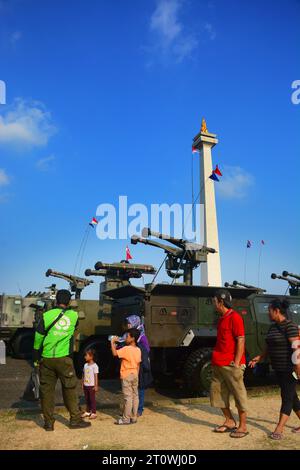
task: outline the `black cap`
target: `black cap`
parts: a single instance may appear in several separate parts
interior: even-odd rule
[[[225,306],[225,307],[230,308],[232,304],[232,297],[229,291],[225,289],[220,289],[216,291],[215,296],[219,302],[222,301]]]
[[[62,304],[67,306],[70,302],[71,298],[71,292],[65,289],[60,289],[62,290],[58,290],[56,296],[56,300],[58,305]]]

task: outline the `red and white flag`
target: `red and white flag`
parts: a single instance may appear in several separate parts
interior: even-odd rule
[[[93,217],[89,224],[91,227],[95,227],[98,223],[97,219]]]
[[[127,260],[133,259],[128,246],[126,248],[126,261],[129,261]]]
[[[200,150],[193,146],[192,147],[192,153],[200,153]]]

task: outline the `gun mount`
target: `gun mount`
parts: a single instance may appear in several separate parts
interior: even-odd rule
[[[216,250],[199,244],[190,242],[186,240],[172,237],[158,232],[153,231],[149,228],[144,228],[142,231],[142,237],[132,236],[131,241],[132,244],[141,243],[163,249],[166,254],[165,268],[168,275],[170,277],[174,280],[183,276],[183,281],[185,285],[193,285],[193,270],[198,267],[202,263],[207,262],[207,256],[211,253],[216,253]],[[174,246],[167,245],[157,241],[147,238],[151,236],[164,240]]]
[[[300,280],[297,280],[297,275],[293,275],[287,272],[288,271],[283,271],[282,276],[272,272],[271,277],[273,279],[279,279],[288,282],[289,286],[289,294],[295,296],[295,295],[299,295],[300,291]],[[288,275],[294,277],[295,279],[290,278],[292,277],[287,277]]]
[[[255,286],[246,284],[238,281],[234,280],[232,284],[234,288],[240,287],[248,289],[254,289],[258,292],[262,293],[266,292],[266,290]]]
[[[95,281],[91,280],[88,280],[88,279],[69,274],[64,273],[55,271],[51,269],[48,269],[45,274],[47,278],[48,277],[50,276],[58,278],[65,280],[69,283],[71,292],[75,292],[75,299],[80,299],[82,290],[89,285]]]

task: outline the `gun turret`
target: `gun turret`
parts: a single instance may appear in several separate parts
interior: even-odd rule
[[[300,291],[300,281],[296,280],[297,279],[292,279],[289,277],[278,275],[276,273],[272,273],[271,276],[272,279],[279,279],[288,282],[289,286],[290,286],[289,291],[290,295],[299,295]],[[289,274],[289,273],[285,271],[281,274],[285,273]]]
[[[95,281],[91,280],[88,280],[88,279],[69,274],[64,273],[55,271],[51,269],[49,269],[45,272],[46,277],[52,276],[53,277],[60,278],[69,282],[71,292],[75,292],[75,299],[80,299],[81,293],[83,289]]]
[[[202,263],[207,261],[208,254],[216,252],[215,248],[211,248],[179,238],[175,238],[158,232],[153,231],[149,228],[144,228],[142,231],[142,237],[132,236],[131,241],[132,244],[140,243],[158,248],[163,249],[167,256],[165,264],[166,271],[169,276],[174,279],[178,278],[182,276],[186,285],[192,285],[193,281],[193,270]],[[148,238],[146,238],[152,236],[170,243],[172,246]]]

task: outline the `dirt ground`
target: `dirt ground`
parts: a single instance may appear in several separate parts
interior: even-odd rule
[[[150,450],[166,450],[170,449],[183,450],[232,450],[236,449],[295,450],[300,448],[300,434],[296,435],[291,432],[292,427],[300,423],[295,416],[291,416],[282,441],[276,442],[269,439],[268,434],[274,429],[280,405],[280,400],[278,396],[269,395],[262,397],[253,397],[249,399],[249,435],[242,439],[231,439],[228,434],[219,435],[212,432],[215,425],[223,422],[219,411],[211,408],[208,402],[202,404],[172,405],[153,407],[146,409],[144,416],[140,418],[137,424],[121,427],[114,425],[117,409],[105,409],[98,411],[98,418],[92,422],[91,428],[84,430],[70,430],[67,426],[68,422],[65,410],[61,408],[57,410],[55,432],[46,433],[41,427],[43,423],[42,418],[38,412],[26,410],[8,410],[0,411],[0,449],[18,450],[23,449],[40,449],[53,450],[57,449],[88,450],[102,449],[107,450],[143,449]]]

